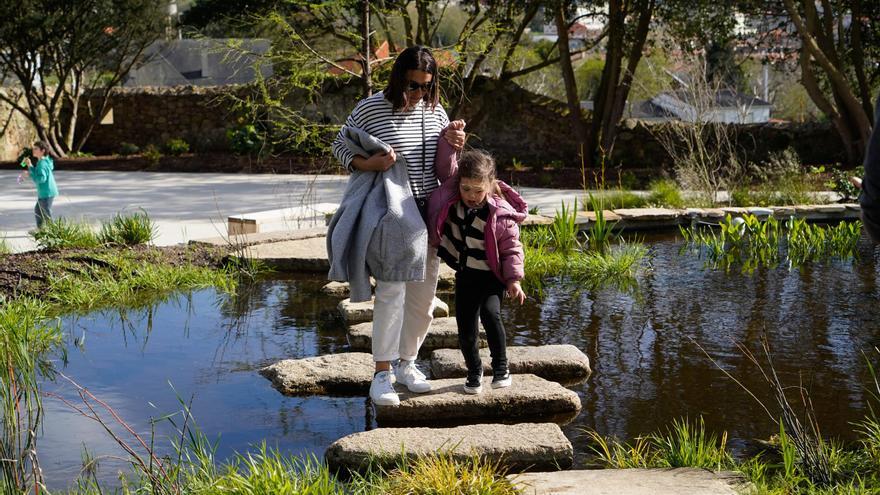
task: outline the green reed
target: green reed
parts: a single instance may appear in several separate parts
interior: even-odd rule
[[[772,217],[762,220],[753,215],[735,218],[728,214],[716,228],[694,225],[688,228],[680,227],[680,231],[688,248],[707,258],[713,267],[728,269],[735,265],[742,265],[743,272],[749,272],[759,267],[773,267],[784,261],[789,267],[796,267],[807,263],[838,259],[847,260],[856,257],[862,222],[842,222],[834,226],[822,226],[808,223],[803,219],[791,218],[783,223]]]

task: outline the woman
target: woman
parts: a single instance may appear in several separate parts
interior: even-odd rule
[[[37,160],[35,165],[29,157],[26,161],[30,177],[36,186],[38,198],[34,209],[36,224],[38,229],[42,228],[46,221],[51,221],[52,217],[51,211],[54,198],[58,195],[58,191],[53,174],[54,164],[53,160],[48,153],[48,147],[41,140],[33,144],[33,158]]]
[[[439,85],[436,62],[428,48],[414,45],[400,53],[394,63],[387,88],[359,102],[347,119],[345,126],[333,144],[333,153],[350,172],[386,172],[396,163],[405,164],[411,196],[424,214],[429,195],[440,186],[434,167],[438,138],[449,123],[447,115],[439,104]],[[372,348],[375,365],[375,373],[369,396],[375,405],[398,405],[399,399],[392,385],[392,362],[400,359],[394,374],[396,381],[416,393],[428,392],[432,387],[413,363],[431,323],[439,266],[436,248],[427,246],[427,237],[425,229],[423,236],[425,253],[424,280],[395,281],[376,280]],[[345,128],[353,128],[384,143],[385,149],[368,155],[355,153],[349,143],[350,131]],[[455,149],[461,149],[465,140],[464,130],[449,130],[443,136]],[[331,275],[334,261],[331,251]],[[419,222],[418,228],[424,229],[423,223]]]

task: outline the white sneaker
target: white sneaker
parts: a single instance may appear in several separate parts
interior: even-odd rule
[[[426,380],[426,376],[418,369],[414,362],[401,359],[396,369],[395,374],[396,381],[406,386],[409,391],[416,393],[425,393],[431,390],[431,384]]]
[[[400,403],[399,398],[392,384],[390,371],[381,371],[376,373],[371,383],[369,395],[373,404],[379,406],[396,406]]]

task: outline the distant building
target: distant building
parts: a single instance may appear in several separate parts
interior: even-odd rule
[[[695,104],[689,94],[683,91],[661,93],[647,100],[628,103],[625,112],[625,117],[635,119],[650,121],[677,121],[694,122],[700,120],[705,122],[746,124],[769,122],[772,105],[768,102],[759,98],[742,95],[732,90],[721,90],[714,95],[714,102],[707,103],[706,108],[698,109],[699,105]],[[582,101],[581,106],[586,110],[593,110],[593,101]]]
[[[145,50],[145,63],[131,71],[123,85],[127,87],[192,85],[199,86],[210,86],[246,84],[255,80],[256,73],[253,67],[257,57],[267,52],[271,46],[268,39],[182,39],[167,41],[156,41]],[[269,63],[260,68],[262,77],[272,76],[272,68]],[[229,48],[229,42],[234,42],[237,47],[234,51]]]

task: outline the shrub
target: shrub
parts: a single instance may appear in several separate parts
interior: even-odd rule
[[[638,208],[646,205],[646,199],[630,191],[618,190],[601,192],[598,198],[605,209],[608,210],[622,208]],[[582,203],[585,207],[587,211],[591,211],[593,206],[589,199],[585,199]]]
[[[154,167],[158,165],[163,155],[159,149],[154,144],[148,144],[144,149],[142,154],[147,160],[149,165]]]
[[[859,189],[850,181],[850,177],[862,177],[864,174],[864,167],[860,166],[855,169],[849,170],[835,169],[832,173],[831,179],[827,185],[834,191],[841,195],[844,201],[853,201],[859,196]]]
[[[681,191],[676,182],[668,179],[660,179],[652,182],[649,186],[650,193],[647,202],[654,205],[672,208],[683,208],[685,203]]]
[[[118,154],[122,156],[128,156],[136,154],[140,152],[140,147],[132,143],[126,142],[121,142],[119,148]]]
[[[99,242],[96,235],[86,223],[78,223],[61,218],[56,220],[45,223],[42,228],[36,231],[33,236],[37,244],[41,249],[50,250],[82,248],[93,248],[98,246]]]
[[[230,149],[236,154],[241,155],[248,155],[257,154],[263,147],[265,142],[264,137],[260,135],[255,126],[251,124],[239,126],[235,128],[227,130],[227,138],[229,142]]]
[[[178,138],[173,138],[168,140],[165,144],[164,148],[165,152],[172,156],[179,156],[185,153],[189,152],[190,148],[189,144],[185,140]]]
[[[148,243],[152,241],[157,235],[157,228],[155,224],[149,217],[146,212],[141,211],[133,214],[127,215],[116,214],[110,222],[103,224],[98,237],[101,243],[107,245],[130,246]]]

